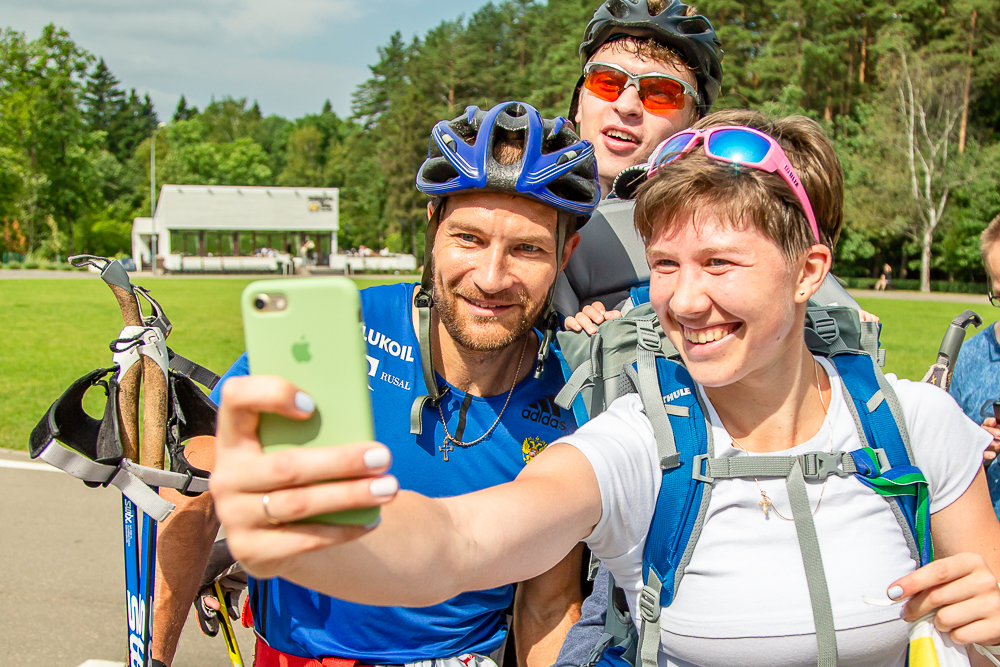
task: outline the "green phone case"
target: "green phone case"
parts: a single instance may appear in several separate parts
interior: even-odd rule
[[[273,414],[262,413],[259,428],[260,441],[267,453],[298,446],[333,446],[375,439],[367,379],[368,367],[362,335],[359,291],[351,279],[332,277],[258,281],[245,287],[241,298],[246,344],[251,375],[280,375],[311,395],[317,403],[316,413],[309,420],[297,421]],[[366,525],[376,520],[380,509],[374,508],[325,514],[310,518],[309,522]],[[262,294],[286,301],[283,309],[263,313],[253,303]]]

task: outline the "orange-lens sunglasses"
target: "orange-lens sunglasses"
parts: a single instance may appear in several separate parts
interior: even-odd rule
[[[685,107],[684,95],[690,95],[698,105],[701,100],[696,88],[687,82],[673,76],[662,73],[655,73],[636,75],[614,64],[593,61],[584,66],[584,87],[602,100],[615,102],[629,85],[635,86],[644,107],[651,112],[682,109]]]

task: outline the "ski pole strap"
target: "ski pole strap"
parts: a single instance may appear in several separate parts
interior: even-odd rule
[[[214,389],[221,378],[219,375],[200,365],[178,354],[168,347],[167,352],[169,359],[169,368],[174,371],[189,378],[210,389]]]
[[[140,510],[161,522],[174,508],[173,504],[161,498],[150,486],[170,488],[185,492],[200,493],[208,491],[208,479],[192,475],[145,467],[123,459],[116,465],[98,463],[75,451],[62,446],[53,438],[43,449],[37,458],[88,483],[117,486]]]
[[[157,493],[150,488],[146,480],[140,478],[135,472],[139,472],[145,477],[149,473],[158,473],[182,477],[174,473],[143,468],[124,459],[116,466],[108,465],[95,462],[74,451],[61,446],[53,439],[37,457],[52,465],[88,483],[115,486],[142,511],[158,521],[165,519],[174,508],[174,504],[161,498]],[[207,488],[207,480],[193,477],[197,480]]]
[[[857,469],[857,479],[883,497],[914,497],[916,504],[913,531],[917,543],[921,564],[927,564],[933,560],[933,543],[930,530],[929,487],[927,480],[919,469],[913,466],[902,465],[890,467],[880,465],[879,452],[867,446],[849,453]]]

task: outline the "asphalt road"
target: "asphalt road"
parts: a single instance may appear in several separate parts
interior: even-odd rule
[[[0,664],[22,667],[81,667],[112,667],[125,661],[125,623],[123,555],[121,529],[121,495],[115,488],[93,489],[59,470],[38,468],[24,452],[0,451]],[[193,610],[181,639],[173,667],[231,667],[222,637],[211,639],[201,634]],[[235,632],[248,667],[252,662],[253,632],[238,625]]]

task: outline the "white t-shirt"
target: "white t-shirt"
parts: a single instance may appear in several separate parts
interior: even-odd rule
[[[810,599],[794,523],[762,512],[758,486],[752,478],[714,481],[704,526],[672,605],[662,610],[660,667],[738,664],[744,666],[815,665],[817,652]],[[899,617],[899,604],[890,602],[885,593],[892,582],[915,569],[906,540],[888,502],[853,477],[831,476],[824,482],[806,481],[812,509],[822,500],[814,519],[832,603],[841,665],[892,666],[905,665],[906,625]],[[581,450],[592,464],[601,488],[603,515],[586,542],[628,594],[633,615],[642,586],[642,555],[661,480],[655,439],[637,394],[618,398],[607,411],[563,439]],[[931,385],[886,376],[902,404],[915,462],[929,482],[932,514],[948,506],[965,492],[982,466],[982,454],[992,437],[965,416],[949,394]],[[818,434],[805,443],[775,455],[793,455],[816,451],[852,451],[862,446],[835,368],[826,359],[817,358],[831,377],[832,394],[828,415]],[[748,456],[734,447],[714,408],[701,389],[712,422],[715,457]],[[758,482],[782,516],[792,517],[784,478],[761,478]]]

